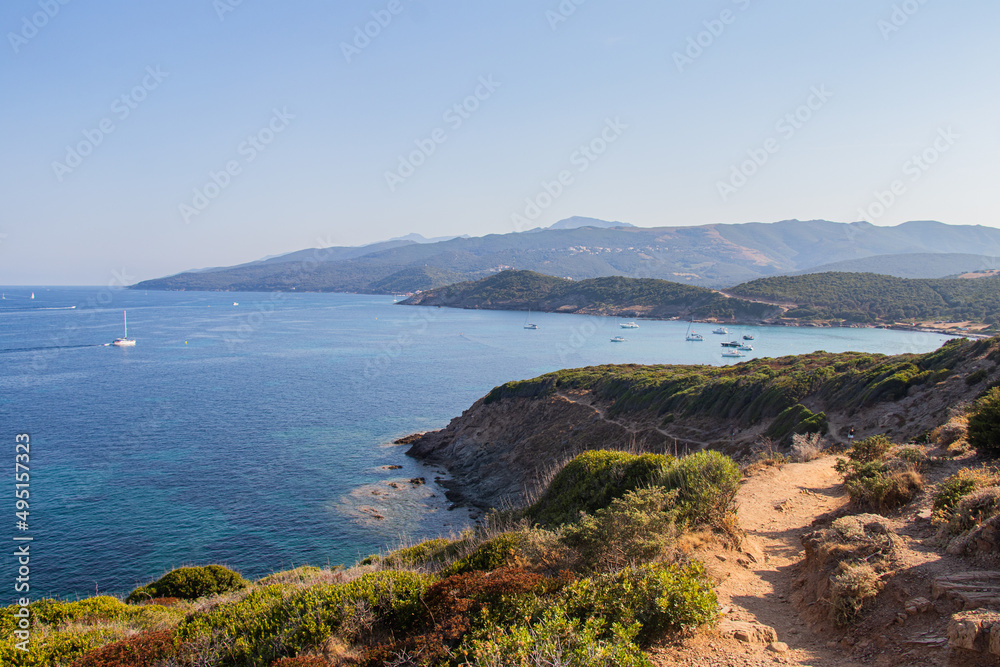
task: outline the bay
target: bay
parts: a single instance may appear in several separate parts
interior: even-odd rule
[[[99,592],[124,593],[178,565],[222,562],[253,578],[301,564],[349,564],[386,546],[462,530],[470,524],[469,512],[450,508],[434,478],[445,473],[409,459],[391,441],[408,433],[440,428],[496,385],[562,368],[609,363],[722,364],[720,341],[708,325],[696,325],[706,341],[685,343],[686,322],[639,321],[639,329],[621,329],[613,318],[531,313],[538,330],[524,330],[525,313],[399,306],[386,296],[332,294],[157,292],[77,287],[5,287],[0,305],[0,422],[9,469],[13,469],[15,434],[31,434],[30,529],[15,529],[13,476],[8,477],[7,535],[32,536],[31,596],[78,597]],[[753,356],[780,356],[814,351],[927,352],[947,339],[938,334],[870,329],[744,327],[731,333],[755,335]],[[135,348],[116,348],[105,345],[121,334],[124,309]],[[7,549],[2,569],[13,578],[17,565]]]

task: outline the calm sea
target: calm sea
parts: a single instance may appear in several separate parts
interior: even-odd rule
[[[466,511],[451,510],[433,479],[444,472],[420,466],[390,441],[412,432],[440,428],[495,385],[561,368],[606,363],[723,363],[719,341],[704,324],[705,343],[685,343],[686,322],[640,322],[640,329],[622,330],[614,319],[556,314],[531,314],[539,330],[524,330],[525,314],[396,306],[391,297],[330,294],[149,292],[92,288],[7,287],[0,302],[0,416],[6,469],[14,471],[15,433],[31,434],[29,530],[16,529],[13,475],[6,475],[0,539],[31,535],[31,597],[123,593],[179,564],[219,562],[254,577],[302,564],[342,564],[403,541],[460,530],[470,522]],[[755,335],[756,356],[777,356],[815,351],[924,352],[941,345],[943,336],[868,329],[748,328],[738,331]],[[0,580],[10,602],[17,565],[6,548]],[[125,309],[134,349],[103,345],[121,335]]]

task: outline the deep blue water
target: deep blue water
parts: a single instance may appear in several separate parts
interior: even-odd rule
[[[221,562],[252,578],[303,563],[346,564],[387,544],[460,529],[469,524],[466,512],[449,509],[433,479],[439,472],[408,459],[391,441],[411,432],[440,428],[495,385],[561,368],[604,363],[722,363],[718,337],[704,324],[705,343],[684,343],[685,322],[641,322],[639,330],[621,330],[614,319],[555,314],[531,314],[540,330],[523,330],[525,314],[395,306],[391,297],[325,294],[149,292],[87,288],[8,287],[0,304],[0,420],[6,469],[14,469],[14,434],[31,434],[30,531],[16,531],[12,474],[0,487],[1,539],[32,535],[31,596],[81,596],[101,592],[125,592],[179,564]],[[941,345],[943,336],[865,329],[748,328],[756,337],[756,355],[777,356],[815,351],[923,352]],[[124,308],[135,349],[103,346],[121,333]],[[17,566],[6,548],[0,586],[11,592]],[[429,484],[414,488],[406,480],[424,476]],[[629,340],[615,345],[609,338],[621,334]]]

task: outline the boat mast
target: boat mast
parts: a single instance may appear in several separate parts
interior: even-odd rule
[[[127,311],[123,311],[124,325],[124,338],[127,339]]]

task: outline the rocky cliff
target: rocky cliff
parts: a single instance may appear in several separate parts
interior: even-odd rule
[[[570,458],[587,449],[608,448],[672,453],[704,448],[717,449],[738,458],[747,456],[768,440],[787,447],[794,432],[820,431],[834,442],[846,442],[851,427],[858,438],[882,432],[899,441],[914,439],[947,419],[949,409],[975,399],[989,385],[1000,382],[1000,341],[999,337],[981,341],[956,340],[929,354],[892,356],[818,353],[794,357],[755,360],[727,368],[680,366],[609,366],[563,371],[497,387],[443,429],[409,439],[409,455],[443,465],[450,471],[449,498],[455,502],[486,508],[521,504]]]

